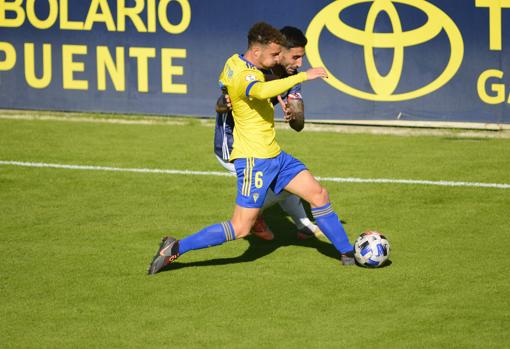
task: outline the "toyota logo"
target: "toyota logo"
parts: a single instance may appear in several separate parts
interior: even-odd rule
[[[307,48],[308,60],[312,66],[324,66],[328,72],[329,79],[324,80],[333,87],[345,93],[365,100],[393,102],[413,99],[429,94],[445,85],[456,73],[461,65],[464,53],[464,45],[461,33],[451,18],[440,9],[424,0],[340,0],[332,3],[321,10],[310,22],[306,35],[309,41]],[[416,90],[395,94],[401,80],[405,56],[405,48],[426,43],[438,36],[444,29],[450,44],[450,57],[445,69],[429,84]],[[322,60],[319,45],[320,36],[325,28],[338,39],[363,47],[366,71],[370,85],[373,91],[364,91],[351,87],[332,74]],[[423,12],[427,18],[426,23],[420,27],[407,31],[403,31],[400,17],[394,3],[404,4],[415,8]],[[346,8],[363,3],[372,3],[367,15],[364,31],[348,25],[342,21],[340,15]],[[393,49],[393,58],[391,67],[386,75],[381,75],[377,68],[374,53],[374,48],[384,48]],[[378,15],[384,12],[389,17],[392,28],[392,33],[381,33],[373,32]]]

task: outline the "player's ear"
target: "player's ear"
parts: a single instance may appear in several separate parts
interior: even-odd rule
[[[261,45],[256,44],[252,46],[252,51],[255,57],[259,58],[262,50],[262,49]]]

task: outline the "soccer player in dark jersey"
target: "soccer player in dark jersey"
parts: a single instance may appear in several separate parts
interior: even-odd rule
[[[297,74],[298,70],[302,65],[307,39],[301,30],[294,27],[286,26],[280,30],[285,39],[280,58],[279,64],[269,70],[263,71],[266,79],[271,80],[282,78]],[[230,172],[235,174],[234,164],[229,161],[233,146],[233,130],[235,126],[234,119],[228,101],[228,96],[224,94],[218,100],[216,108],[217,115],[216,120],[214,143],[215,155],[222,166]],[[270,189],[260,212],[277,203],[292,218],[298,229],[297,235],[298,239],[307,239],[311,237],[322,235],[319,227],[312,223],[307,216],[299,197],[284,191],[277,196]],[[304,127],[304,105],[301,90],[301,84],[297,84],[273,100],[273,104],[280,103],[284,112],[284,118],[295,131],[301,131]],[[252,234],[265,240],[271,240],[275,238],[260,214],[252,229]]]
[[[355,265],[353,247],[337,215],[330,204],[328,193],[312,175],[302,162],[283,151],[277,143],[274,125],[274,108],[270,99],[283,93],[299,83],[319,78],[328,78],[325,68],[318,67],[281,79],[266,81],[262,69],[270,69],[279,63],[281,51],[285,41],[281,33],[270,25],[262,22],[254,25],[248,33],[248,48],[244,55],[234,54],[227,60],[219,80],[221,85],[226,87],[230,97],[235,124],[233,149],[230,158],[234,163],[237,175],[237,192],[236,203],[233,214],[230,220],[208,226],[199,231],[180,240],[169,236],[164,237],[149,267],[148,274],[155,274],[184,254],[190,251],[218,245],[247,236],[259,215],[269,188],[277,195],[283,190],[290,192],[309,202],[312,208],[312,214],[321,230],[339,252],[340,259],[343,265]]]

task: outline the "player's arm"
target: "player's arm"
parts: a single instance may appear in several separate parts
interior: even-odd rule
[[[252,81],[247,85],[246,90],[246,96],[262,100],[270,98],[275,97],[285,92],[295,85],[307,80],[307,73],[302,72],[302,73],[297,74],[286,78],[269,81],[264,81],[256,80]]]
[[[280,95],[277,96],[277,100],[281,107],[283,112],[284,121],[289,123],[289,124],[295,131],[300,132],[304,127],[304,106],[302,98],[300,93],[292,94],[289,93],[285,102]]]
[[[319,67],[317,68],[311,68],[305,72],[302,72],[292,76],[285,78],[266,82],[257,80],[250,81],[246,88],[246,96],[252,97],[258,99],[264,99],[271,98],[283,93],[292,87],[302,82],[319,78],[327,78],[327,73],[324,68]]]
[[[264,77],[266,82],[278,79],[282,78],[272,73],[264,73]],[[280,95],[273,97],[271,99],[273,106],[277,105],[279,102],[281,105],[280,99]]]
[[[289,111],[288,121],[291,128],[298,132],[303,131],[305,121],[304,114],[304,104],[302,98],[292,98],[290,94],[287,98],[287,108]]]

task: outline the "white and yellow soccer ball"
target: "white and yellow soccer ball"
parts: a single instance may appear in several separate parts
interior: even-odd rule
[[[379,232],[373,231],[368,231],[361,234],[356,240],[354,244],[355,258],[358,263],[362,266],[373,268],[379,267],[387,262],[390,254],[390,244],[387,238]]]

